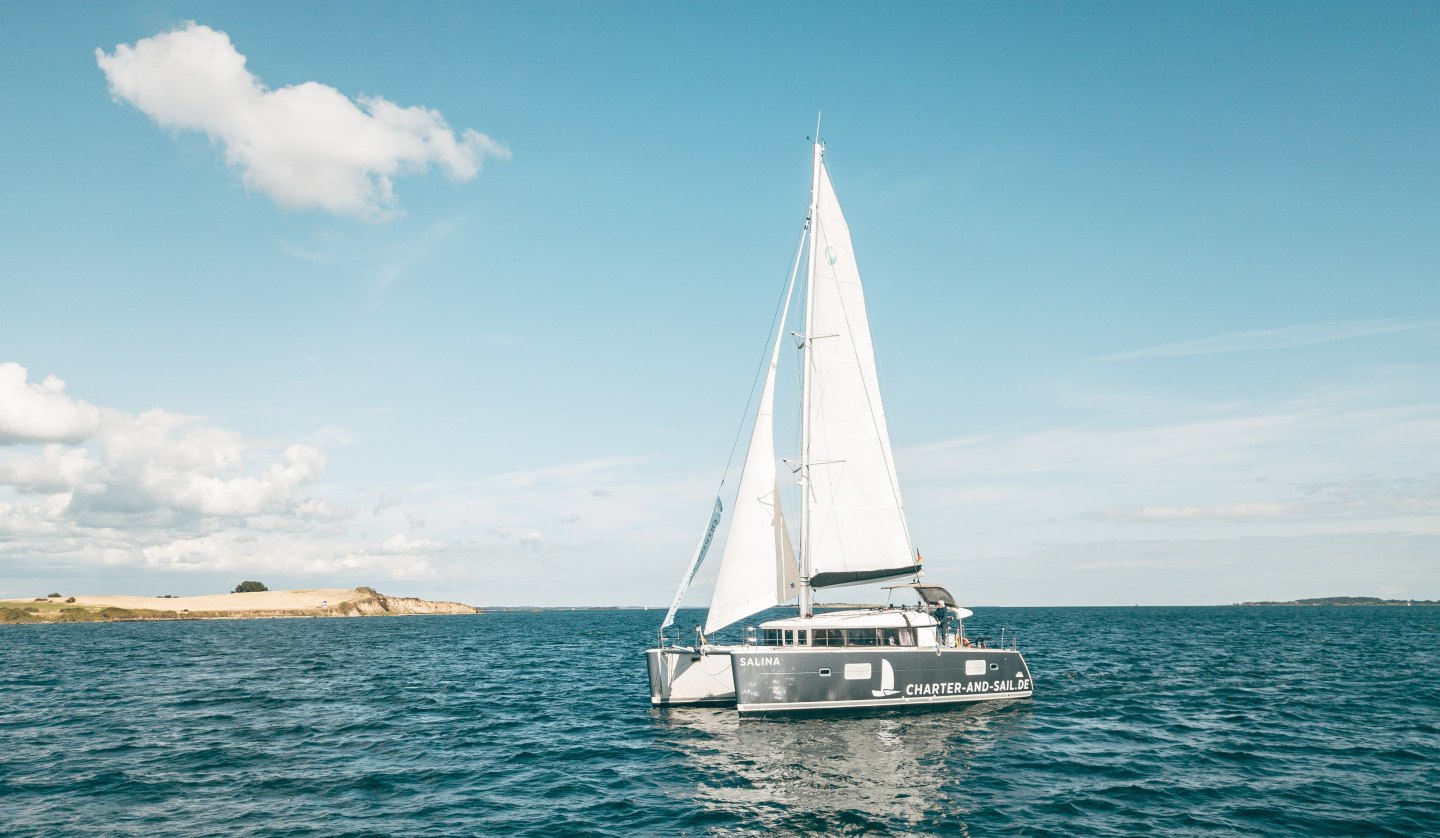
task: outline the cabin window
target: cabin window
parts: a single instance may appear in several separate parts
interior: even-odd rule
[[[808,630],[797,630],[797,644],[803,646],[808,644]]]
[[[795,634],[794,630],[787,629],[783,631],[783,645],[790,646],[795,645]]]
[[[886,646],[916,646],[916,638],[914,629],[909,627],[895,628],[880,629],[880,644]]]
[[[841,630],[835,629],[815,629],[813,632],[813,646],[842,646],[844,642]]]
[[[780,630],[774,629],[764,629],[761,645],[772,646],[776,646],[781,645],[782,640]]]
[[[846,629],[845,633],[847,645],[854,646],[873,646],[877,645],[877,638],[876,629],[869,628],[867,629]]]

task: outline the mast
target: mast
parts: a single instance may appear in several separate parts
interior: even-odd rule
[[[811,355],[814,285],[817,260],[817,233],[818,221],[817,206],[823,147],[819,137],[820,120],[817,114],[817,125],[813,151],[811,199],[809,209],[809,237],[806,290],[806,313],[802,349],[802,419],[799,485],[801,490],[800,547],[800,577],[799,616],[810,617],[813,611],[813,591],[810,585],[811,567],[810,537],[809,533],[810,521],[810,445]]]

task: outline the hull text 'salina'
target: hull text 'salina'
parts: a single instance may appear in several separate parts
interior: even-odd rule
[[[811,199],[803,236],[792,266],[732,510],[706,622],[691,646],[671,643],[665,633],[718,528],[725,510],[719,498],[660,630],[660,645],[647,651],[652,704],[733,704],[742,715],[901,707],[928,707],[1030,697],[1033,681],[1022,654],[1014,648],[990,648],[966,638],[962,620],[971,615],[943,588],[923,582],[919,553],[913,548],[902,504],[878,382],[865,301],[848,228],[825,165],[823,144],[814,144]],[[805,289],[804,320],[794,329],[800,346],[800,451],[785,463],[799,487],[796,551],[781,504],[774,417],[776,370],[802,260]],[[817,612],[816,589],[907,578],[887,590],[912,595],[915,604]],[[748,629],[744,644],[716,645],[706,637],[760,611],[792,601],[798,603],[798,614]]]

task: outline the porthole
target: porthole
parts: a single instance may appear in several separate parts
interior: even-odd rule
[[[820,668],[818,674],[822,677],[829,677],[831,674],[831,669],[827,668]]]
[[[993,663],[993,662],[989,664],[989,669],[992,671],[998,671],[999,668],[998,663]]]

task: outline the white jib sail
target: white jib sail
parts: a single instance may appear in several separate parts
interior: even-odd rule
[[[798,593],[798,569],[781,511],[773,436],[773,413],[776,361],[773,357],[765,382],[738,488],[730,525],[705,626],[706,633],[712,633],[750,615],[793,598]]]
[[[848,229],[829,176],[822,163],[817,186],[816,219],[810,246],[817,249],[810,293],[810,328],[809,487],[808,552],[810,577],[819,586],[883,577],[891,569],[901,574],[914,565],[877,379],[875,358],[862,287]]]

